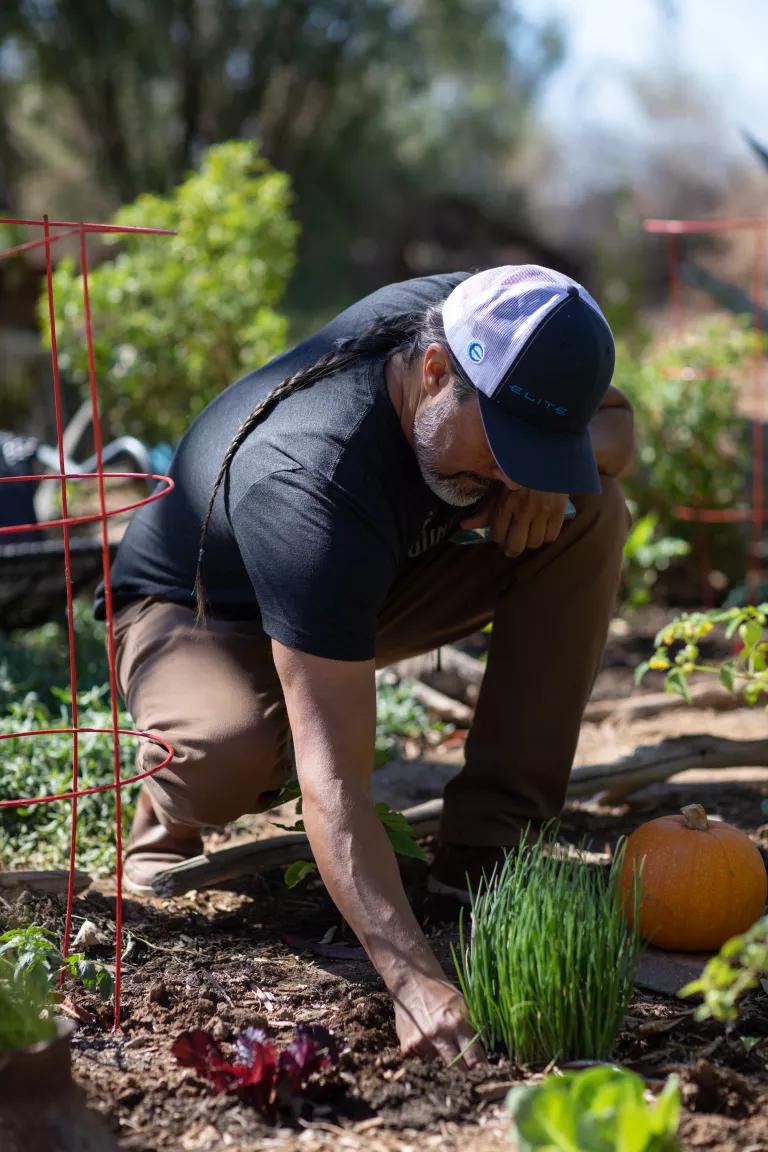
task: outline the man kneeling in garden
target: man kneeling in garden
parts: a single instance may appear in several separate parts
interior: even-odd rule
[[[446,788],[440,841],[429,882],[435,890],[461,894],[519,841],[521,830],[560,814],[581,722],[614,607],[628,517],[619,485],[633,454],[632,414],[624,397],[610,385],[615,356],[612,335],[596,303],[582,287],[558,272],[527,265],[417,279],[380,290],[343,313],[314,337],[227,388],[194,422],[172,461],[174,491],[134,516],[113,568],[119,683],[137,727],[171,743],[175,759],[143,786],[124,864],[127,886],[147,893],[157,872],[201,850],[200,829],[268,808],[292,771],[291,738],[309,840],[323,880],[394,997],[398,1035],[405,1051],[479,1061],[461,996],[447,980],[407,903],[392,848],[369,799],[375,730],[375,669],[456,640],[494,622],[487,666],[462,771]],[[451,541],[458,528],[488,526],[490,538],[467,547]],[[158,765],[162,750],[146,741],[137,753],[140,772]],[[193,594],[196,575],[208,618],[197,622]],[[564,519],[570,495],[577,514]]]

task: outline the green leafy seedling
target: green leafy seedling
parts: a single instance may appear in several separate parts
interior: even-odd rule
[[[111,973],[105,966],[87,958],[84,953],[70,953],[67,957],[63,957],[53,936],[46,929],[33,925],[29,927],[9,930],[0,936],[0,978],[6,982],[24,986],[43,996],[54,991],[60,974],[65,971],[74,980],[89,990],[97,992],[102,998],[107,999],[112,995],[114,983]]]
[[[644,1081],[630,1071],[619,1067],[601,1066],[548,1077],[538,1084],[515,1088],[508,1094],[507,1105],[511,1116],[514,1136],[519,1152],[672,1152],[678,1148],[677,1137],[681,1105],[678,1079],[673,1076],[669,1077],[662,1091],[652,1104],[646,1103]]]

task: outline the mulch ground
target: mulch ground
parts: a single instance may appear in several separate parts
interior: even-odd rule
[[[167,900],[124,900],[126,947],[122,1033],[110,1033],[110,1011],[85,992],[73,997],[84,1018],[74,1038],[74,1070],[89,1107],[103,1116],[126,1152],[281,1149],[292,1152],[340,1149],[487,1151],[510,1148],[502,1104],[509,1085],[542,1073],[494,1057],[484,1070],[467,1072],[400,1057],[390,1002],[375,971],[365,960],[318,880],[287,891],[278,872]],[[674,998],[637,991],[616,1048],[616,1061],[639,1072],[654,1090],[671,1071],[680,1075],[684,1102],[682,1149],[768,1150],[768,995],[761,991],[746,999],[738,1024],[729,1032],[714,1023],[695,1023],[690,1005]],[[226,1042],[247,1024],[265,1025],[280,1044],[288,1042],[297,1023],[320,1023],[334,1030],[344,1048],[339,1079],[270,1124],[232,1096],[214,1096],[195,1072],[179,1067],[170,1051],[174,1038],[185,1029],[204,1028]],[[594,802],[571,805],[564,816],[563,835],[598,846],[612,843],[643,821],[705,796],[705,805],[767,843],[763,803],[768,795],[768,772],[753,778],[686,780],[652,788],[621,807],[604,808]],[[458,917],[453,907],[426,894],[426,866],[409,861],[404,879],[417,917],[449,973]],[[596,695],[619,695],[648,639],[624,636],[610,647]],[[0,923],[36,923],[61,928],[63,902],[27,894],[0,915]],[[97,885],[75,901],[75,916],[93,921],[111,942],[114,924],[114,893],[108,882]],[[610,758],[610,727],[585,735],[605,759]],[[665,723],[678,732],[680,723],[669,717],[650,726],[654,739]],[[743,714],[730,713],[734,736],[743,734]]]

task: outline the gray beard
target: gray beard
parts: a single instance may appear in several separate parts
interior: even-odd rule
[[[415,454],[420,472],[424,481],[433,493],[444,502],[455,507],[469,507],[477,502],[491,484],[490,480],[471,480],[471,491],[467,487],[468,479],[447,478],[438,471],[436,464],[436,451],[434,445],[437,433],[442,417],[441,403],[422,410],[416,417],[413,430]]]

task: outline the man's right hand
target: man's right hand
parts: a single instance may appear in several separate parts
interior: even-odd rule
[[[465,1002],[457,990],[445,980],[421,976],[404,985],[394,996],[396,1027],[402,1049],[405,1055],[415,1054],[427,1059],[441,1058],[448,1065],[460,1057],[466,1066],[473,1067],[485,1062],[485,1054],[469,1021]]]

